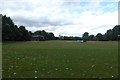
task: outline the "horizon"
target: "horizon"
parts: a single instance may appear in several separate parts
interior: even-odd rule
[[[12,0],[8,0],[10,1],[4,0],[0,5],[3,9],[0,8],[3,15],[10,16],[14,23],[19,26],[22,25],[26,27],[26,29],[33,32],[39,30],[44,30],[47,32],[53,32],[55,36],[63,35],[64,36],[77,36],[81,37],[84,33],[84,32],[88,32],[91,35],[95,35],[98,33],[104,34],[108,29],[112,29],[115,25],[118,25],[118,0],[115,1],[111,0],[107,1],[101,0],[94,1],[94,0],[89,1],[85,1],[79,0],[81,1],[75,0],[76,1],[66,0],[62,1],[56,0],[51,1],[51,2],[48,0],[43,1],[43,0],[34,1],[34,0],[25,1],[21,0],[22,1]],[[6,3],[10,2],[9,3],[9,4]],[[19,7],[18,5],[19,3]],[[5,5],[6,4],[8,5]]]

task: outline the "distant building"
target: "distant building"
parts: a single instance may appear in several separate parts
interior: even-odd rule
[[[37,36],[32,36],[31,39],[33,41],[44,41],[45,39],[45,37],[41,35],[35,35]]]

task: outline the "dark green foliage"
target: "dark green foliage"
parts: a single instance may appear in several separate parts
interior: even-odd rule
[[[61,40],[82,40],[82,38],[81,37],[77,37],[76,35],[76,37],[70,36],[62,36],[60,34],[58,39]]]
[[[12,19],[10,17],[6,17],[6,15],[4,16],[2,16],[2,40],[5,41],[27,41],[31,40],[31,36],[34,35],[41,35],[45,37],[45,40],[54,40],[54,34],[50,32],[50,33],[47,32],[43,30],[41,31],[37,31],[33,33],[30,31],[26,30],[25,26],[21,26],[19,27],[13,23]]]
[[[3,35],[2,33],[3,39],[4,40],[11,40],[9,41],[14,40],[15,36],[14,30],[15,32],[15,27],[13,22],[10,17],[6,17],[6,15],[4,16],[2,16],[2,31]]]
[[[103,40],[103,35],[100,33],[99,33],[95,36],[98,38],[96,39],[100,41]]]
[[[89,38],[89,40],[94,41],[98,40],[97,39],[96,36],[92,35],[90,35]]]
[[[55,37],[53,33],[51,31],[50,33],[43,30],[41,30],[43,31],[39,30],[33,33],[30,31],[26,30],[25,26],[21,26],[19,27],[16,25],[14,23],[11,18],[6,16],[5,14],[3,17],[2,15],[2,40],[5,41],[27,41],[31,40],[31,36],[34,35],[41,35],[45,37],[45,40],[59,40],[57,39],[64,40],[79,40],[83,39],[84,42],[89,41],[97,41],[95,40],[102,41],[115,41],[120,40],[120,25],[117,25],[112,29],[107,30],[105,34],[98,33],[96,36],[92,35],[89,36],[89,33],[87,32],[84,33],[82,37],[81,39],[81,37],[77,37],[69,36],[70,37],[66,36],[63,36]]]
[[[118,35],[120,35],[120,25],[116,25],[112,30],[112,35],[111,33],[112,37],[112,40],[118,40]]]
[[[17,25],[14,24],[10,17],[6,17],[6,15],[4,16],[2,16],[2,40],[5,41],[26,41],[30,40],[31,36],[27,30],[26,30],[24,26],[20,26],[18,29]]]
[[[107,30],[107,31],[104,36],[105,36],[105,39],[108,40],[112,40],[112,30],[111,29]]]
[[[89,36],[89,33],[87,32],[84,33],[82,38],[83,38],[84,41],[88,41],[86,40],[93,41],[97,41],[95,40],[102,41],[116,41],[120,40],[120,25],[117,25],[112,29],[107,30],[105,34],[98,33],[96,36],[92,35]]]
[[[53,40],[54,39],[54,35],[51,31],[49,34],[48,32],[48,38],[49,40]]]
[[[49,33],[43,30],[41,31],[39,30],[35,32],[34,31],[33,35],[41,35],[45,37],[45,40],[54,40],[55,38],[54,34],[51,32]]]
[[[85,43],[88,39],[89,41],[89,33],[87,32],[86,31],[83,35],[83,40]]]
[[[3,38],[1,39],[6,40],[10,40],[10,35],[9,35],[12,31],[11,32],[10,26],[11,25],[7,24],[3,26],[2,29],[2,34]]]
[[[19,40],[25,41],[30,40],[31,37],[29,33],[25,28],[24,26],[20,26],[19,29],[19,30],[21,34],[21,39]]]
[[[111,41],[109,40],[116,41],[117,41],[119,37],[120,33],[120,25],[116,25],[111,31],[111,29],[107,30],[107,32],[103,35],[102,40],[105,41],[103,40],[109,41],[107,40]]]

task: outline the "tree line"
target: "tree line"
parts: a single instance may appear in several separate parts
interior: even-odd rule
[[[35,31],[33,34],[32,32],[27,30],[25,27],[26,26],[19,26],[19,27],[16,25],[14,23],[11,18],[6,16],[5,14],[3,17],[2,15],[2,41],[30,41],[32,36],[35,35],[41,35],[45,37],[45,40],[53,40],[54,39],[54,35],[51,31],[50,33],[43,30],[42,31],[38,30],[40,31]]]
[[[116,41],[120,40],[120,25],[116,25],[116,26],[113,27],[115,28],[107,30],[105,34],[98,33],[97,35],[89,35],[88,31],[87,33],[86,31],[82,36],[83,37],[79,37],[67,36],[63,36],[59,35],[59,39],[62,40],[83,40],[84,42],[89,41]]]
[[[82,36],[82,37],[65,36],[63,36],[55,37],[53,33],[51,32],[47,32],[44,30],[40,30],[33,32],[29,31],[24,27],[26,26],[22,26],[22,25],[18,27],[16,24],[15,26],[15,24],[9,16],[8,18],[5,14],[4,17],[2,14],[2,41],[30,41],[32,36],[37,35],[41,35],[45,37],[45,40],[77,40],[92,41],[115,41],[120,40],[119,38],[120,36],[120,25],[113,26],[115,27],[112,29],[107,30],[105,34],[98,33],[97,35],[89,35],[88,31],[87,33],[86,31]]]
[[[30,38],[31,36],[29,31],[27,30],[26,30],[25,26],[21,26],[19,27],[16,25],[14,23],[11,19],[11,18],[6,16],[5,14],[3,17],[2,15],[2,40],[5,41],[25,41],[30,40]]]
[[[89,33],[87,32],[84,33],[82,37],[84,41],[116,41],[120,40],[120,25],[116,25],[116,26],[113,27],[115,28],[107,30],[105,34],[98,33],[97,35],[89,35]]]

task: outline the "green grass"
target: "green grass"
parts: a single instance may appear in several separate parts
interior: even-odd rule
[[[37,77],[38,78],[106,78],[117,77],[118,75],[118,50],[117,42],[84,42],[86,43],[77,42],[57,41],[42,41],[38,42],[9,42],[3,43],[3,78],[33,78]]]

